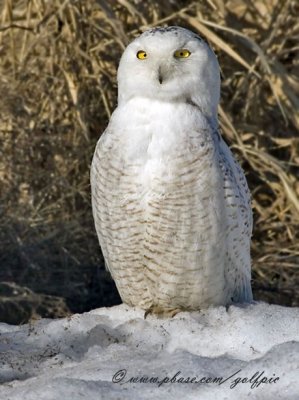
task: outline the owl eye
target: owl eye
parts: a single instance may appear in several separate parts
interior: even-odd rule
[[[139,51],[138,51],[136,55],[138,59],[143,60],[147,58],[147,53],[145,51],[141,50]]]
[[[177,58],[188,58],[191,54],[191,52],[189,50],[185,49],[179,49],[174,52],[174,57]]]

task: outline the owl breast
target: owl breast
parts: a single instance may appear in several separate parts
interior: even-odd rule
[[[230,229],[230,211],[225,195],[225,184],[220,161],[219,137],[212,132],[207,121],[194,106],[183,104],[169,104],[138,99],[116,110],[107,129],[99,141],[94,155],[91,172],[92,197],[93,211],[96,228],[105,260],[124,302],[130,305],[146,308],[154,306],[192,310],[212,305],[228,304],[236,287],[227,281],[230,258],[228,242]]]

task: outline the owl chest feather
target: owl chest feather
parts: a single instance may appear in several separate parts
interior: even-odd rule
[[[195,299],[186,292],[196,284],[202,291],[202,297],[209,301],[209,281],[213,278],[213,290],[218,288],[221,299],[213,299],[220,304],[223,300],[223,278],[217,273],[224,254],[225,227],[224,214],[220,205],[223,195],[220,183],[214,139],[207,121],[192,108],[179,105],[175,106],[160,104],[145,113],[135,108],[130,115],[131,121],[123,121],[117,118],[117,126],[112,126],[113,134],[107,130],[99,151],[97,183],[98,189],[95,219],[98,218],[99,236],[105,245],[106,253],[116,283],[123,281],[120,276],[133,273],[139,280],[144,275],[147,288],[144,293],[150,292],[162,296],[159,302],[168,301],[171,296],[176,297],[178,302],[184,303],[186,295],[191,306]],[[168,292],[163,295],[159,289],[166,277],[170,282]],[[178,281],[185,288],[178,297]],[[125,297],[126,289],[119,283],[118,288]]]
[[[190,180],[195,181],[206,178],[210,180],[208,172],[215,167],[215,145],[208,122],[193,106],[177,103],[172,104],[157,102],[150,104],[144,100],[130,111],[131,121],[121,123],[120,140],[118,144],[121,158],[125,168],[127,167],[142,192],[155,195],[160,189],[162,196],[167,190],[171,191],[188,184]]]

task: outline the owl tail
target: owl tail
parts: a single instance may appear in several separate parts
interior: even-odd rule
[[[242,280],[238,286],[235,290],[232,299],[233,303],[249,303],[253,302],[253,298],[251,285],[250,280],[248,277],[244,276]]]

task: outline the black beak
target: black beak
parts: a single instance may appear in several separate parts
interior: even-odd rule
[[[162,70],[160,66],[159,68],[158,73],[158,79],[160,84],[162,84],[163,80]]]

